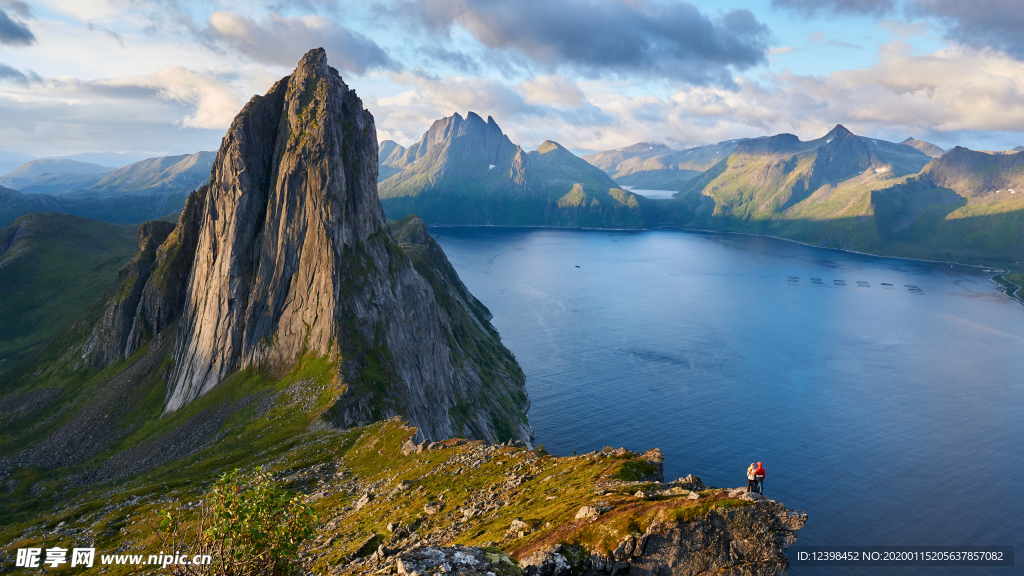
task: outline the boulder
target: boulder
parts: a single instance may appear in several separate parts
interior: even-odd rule
[[[580,520],[590,521],[594,520],[600,516],[600,512],[596,508],[592,506],[584,506],[580,508],[575,517],[575,519]]]
[[[488,553],[477,548],[464,546],[432,547],[419,548],[400,553],[396,563],[398,574],[405,576],[436,574],[450,574],[464,576],[513,575],[516,571],[513,563],[503,554]]]
[[[570,576],[572,572],[570,563],[567,558],[559,552],[560,546],[535,552],[520,559],[519,564],[528,576]]]
[[[360,510],[365,506],[371,501],[373,497],[370,492],[365,492],[354,505],[355,510]]]

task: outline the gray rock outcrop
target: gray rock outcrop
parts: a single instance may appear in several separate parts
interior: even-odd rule
[[[136,253],[132,260],[120,270],[114,284],[105,297],[106,305],[97,323],[85,344],[81,356],[89,366],[108,365],[124,357],[125,349],[133,324],[136,310],[141,299],[143,291],[150,277],[157,250],[174,228],[173,224],[162,221],[150,221],[139,226],[137,233],[137,246]]]
[[[744,507],[715,509],[691,519],[679,520],[667,517],[656,519],[641,538],[626,538],[610,558],[590,557],[587,573],[627,573],[633,576],[719,574],[746,574],[759,576],[785,574],[789,566],[784,551],[796,541],[796,533],[806,523],[807,515],[801,512],[788,510],[780,503],[766,499]]]

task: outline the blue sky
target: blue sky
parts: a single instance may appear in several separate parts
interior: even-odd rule
[[[858,134],[894,140],[915,136],[947,148],[956,145],[995,150],[1024,145],[1024,15],[1018,0],[824,0],[758,0],[671,2],[656,0],[444,0],[304,1],[79,0],[0,0],[0,150],[41,156],[105,151],[164,154],[216,149],[230,120],[252,94],[263,93],[311,47],[325,46],[330,60],[376,118],[379,138],[412,144],[435,118],[471,110],[494,118],[514,141],[530,149],[551,138],[576,151],[608,150],[644,140],[680,148],[734,138],[789,132],[806,139],[818,137],[840,122]]]

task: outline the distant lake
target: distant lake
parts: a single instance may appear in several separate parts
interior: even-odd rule
[[[1014,545],[1019,556],[1024,547],[1024,307],[1002,296],[981,269],[857,255],[751,236],[661,231],[641,232],[484,228],[431,228],[466,285],[494,313],[494,324],[526,373],[535,438],[554,454],[593,451],[608,445],[640,451],[657,446],[666,453],[666,478],[696,474],[713,487],[745,487],[745,468],[753,461],[765,462],[765,495],[811,515],[799,538],[799,545]],[[1017,558],[1017,568],[838,569],[791,567],[791,574],[1012,574],[1024,561]]]
[[[635,188],[631,186],[623,186],[622,188],[641,196],[652,199],[665,199],[672,198],[678,191],[667,190],[645,189]]]

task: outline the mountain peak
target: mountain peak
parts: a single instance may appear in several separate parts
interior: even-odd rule
[[[509,435],[529,440],[533,434],[522,415],[528,406],[518,365],[464,348],[451,330],[488,339],[489,320],[472,307],[483,307],[466,292],[453,269],[431,270],[432,266],[451,266],[429,236],[418,234],[404,240],[423,243],[441,255],[416,265],[388,228],[377,192],[378,148],[373,117],[327,62],[324,50],[308,51],[291,75],[276,83],[266,95],[254,97],[232,122],[218,152],[210,180],[198,202],[204,206],[188,219],[197,236],[190,273],[178,275],[186,288],[174,350],[174,367],[169,380],[164,413],[174,412],[212,389],[231,373],[248,369],[276,379],[285,376],[303,356],[317,356],[335,364],[345,391],[337,401],[332,419],[345,426],[402,414],[418,427],[422,438],[443,438],[462,433],[487,440],[507,440]],[[488,139],[489,131],[476,130],[467,138],[460,133],[468,126],[485,125],[480,117],[470,111],[465,122],[458,114],[435,123],[427,140],[473,147]],[[455,419],[451,407],[462,400],[473,407],[471,414]],[[480,363],[501,364],[494,373],[480,370]],[[496,339],[480,349],[494,350]]]
[[[837,124],[825,137],[842,137],[851,136],[854,134],[841,124]]]
[[[538,153],[543,154],[555,151],[562,150],[566,150],[559,143],[549,140],[545,140],[536,150]]]
[[[327,64],[326,52],[324,48],[320,47],[308,51],[299,61],[293,74],[303,73],[308,74],[325,76],[330,68]]]

